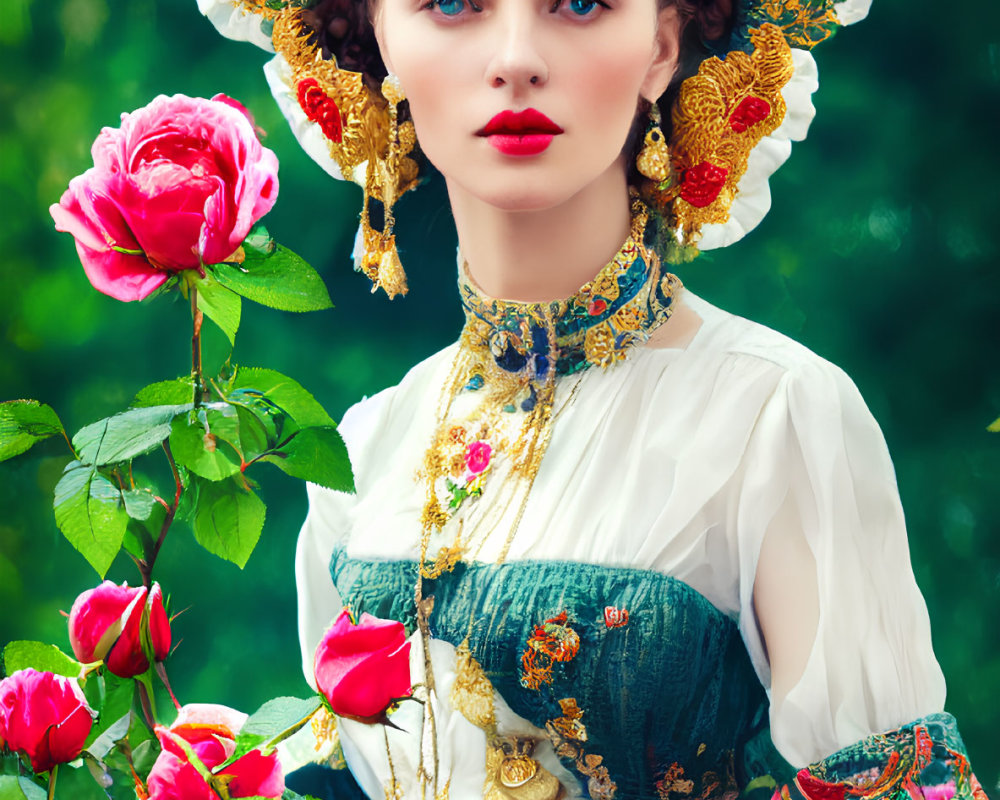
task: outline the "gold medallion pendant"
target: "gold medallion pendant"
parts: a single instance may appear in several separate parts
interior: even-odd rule
[[[565,790],[557,778],[532,757],[536,741],[531,737],[495,737],[489,742],[486,760],[486,782],[484,788],[484,800],[558,800],[565,797]]]

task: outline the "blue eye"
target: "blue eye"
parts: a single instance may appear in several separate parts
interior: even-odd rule
[[[472,0],[432,0],[423,7],[438,10],[445,16],[454,17],[464,12],[468,6],[473,11],[477,12],[482,11],[482,7]]]
[[[570,10],[576,15],[581,16],[585,16],[591,13],[599,4],[595,0],[570,0],[569,5]]]

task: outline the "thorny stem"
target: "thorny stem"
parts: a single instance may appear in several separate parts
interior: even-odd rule
[[[175,482],[175,494],[172,504],[167,507],[165,516],[159,534],[152,551],[147,558],[140,562],[140,571],[142,575],[143,584],[147,589],[151,588],[152,580],[152,573],[155,562],[166,536],[167,532],[175,517],[183,490],[183,484],[169,445],[169,440],[163,440],[162,446],[170,466]]]
[[[203,396],[206,390],[202,365],[201,330],[203,322],[203,312],[197,307],[197,289],[192,285],[189,292],[193,324],[192,343],[192,377],[194,385],[194,392],[193,403],[196,408],[201,405]]]
[[[49,779],[47,800],[53,800],[55,793],[55,788],[57,779],[59,764],[55,764],[50,771]]]
[[[157,674],[167,691],[174,705],[176,710],[180,710],[181,706],[177,700],[172,690],[163,662],[155,662],[154,667]]]
[[[138,688],[140,703],[145,720],[150,730],[155,730],[155,720],[150,700],[150,696],[146,686],[142,681],[135,681]]]

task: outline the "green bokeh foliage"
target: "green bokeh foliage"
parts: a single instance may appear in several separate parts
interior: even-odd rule
[[[1000,782],[1000,535],[1000,436],[984,429],[1000,412],[996,190],[1000,177],[995,144],[1000,122],[1000,14],[994,0],[974,0],[958,9],[920,7],[903,0],[876,0],[870,19],[818,48],[822,84],[811,135],[772,183],[775,208],[758,230],[737,246],[681,268],[687,287],[728,309],[784,331],[845,368],[858,384],[889,440],[909,524],[914,571],[928,602],[937,654],[950,684],[947,708],[958,716],[976,771],[991,794]],[[281,161],[280,199],[266,223],[273,234],[321,270],[337,309],[299,316],[246,305],[234,360],[279,369],[303,383],[336,415],[363,396],[397,381],[412,364],[454,339],[461,321],[454,281],[454,230],[439,179],[400,203],[398,235],[411,286],[410,296],[390,303],[350,270],[349,257],[359,202],[358,189],[331,181],[299,151],[266,90],[260,68],[266,57],[251,46],[221,40],[189,0],[6,0],[0,24],[0,399],[34,397],[54,407],[70,431],[123,408],[142,385],[186,372],[189,316],[185,303],[122,304],[90,289],[68,236],[54,232],[46,209],[90,162],[88,149],[99,129],[160,93],[231,94],[249,106]],[[249,711],[276,694],[301,695],[291,558],[305,503],[302,485],[274,469],[262,487],[269,514],[261,544],[244,571],[202,552],[182,526],[172,532],[158,569],[175,611],[188,608],[173,624],[179,646],[169,668],[180,700],[223,702]],[[55,528],[50,503],[64,458],[54,439],[0,467],[0,639],[37,639],[67,646],[64,618],[76,594],[95,584],[95,575]],[[227,341],[215,331],[207,335],[206,368],[214,368],[228,353]],[[109,577],[139,582],[133,566],[121,555]]]

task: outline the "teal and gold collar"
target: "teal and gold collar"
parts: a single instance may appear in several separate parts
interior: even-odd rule
[[[594,278],[568,299],[548,302],[521,302],[485,297],[473,283],[464,264],[460,270],[459,289],[466,317],[461,343],[488,365],[494,364],[504,373],[525,378],[531,383],[544,381],[553,367],[557,376],[571,375],[592,366],[608,367],[648,340],[653,331],[671,315],[675,298],[681,286],[680,280],[671,273],[663,271],[659,255],[644,242],[649,212],[640,204],[633,212],[632,232],[616,255]],[[486,377],[473,375],[467,388],[478,389]]]

